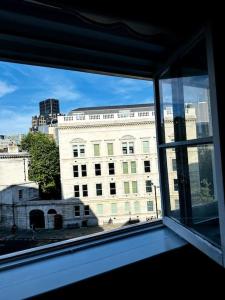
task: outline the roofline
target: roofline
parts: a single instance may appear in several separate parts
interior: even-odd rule
[[[103,106],[87,107],[83,107],[71,110],[71,112],[77,111],[94,110],[101,110],[112,109],[127,108],[131,108],[146,107],[150,107],[154,106],[154,103],[148,103],[144,104],[139,104],[125,105],[121,105],[107,106]]]

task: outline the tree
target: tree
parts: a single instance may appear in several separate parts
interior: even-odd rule
[[[29,133],[23,138],[21,142],[21,146],[22,150],[28,151],[30,155],[30,162],[28,174],[29,174],[29,180],[35,181],[39,184],[40,194],[41,197],[47,199],[55,199],[60,198],[60,178],[59,155],[59,150],[54,140],[51,136],[38,132],[33,133]]]

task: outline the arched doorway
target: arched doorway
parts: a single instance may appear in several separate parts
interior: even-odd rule
[[[36,227],[34,228],[45,228],[45,224],[44,213],[42,210],[37,210],[39,209],[30,211],[30,226],[33,225]]]
[[[61,229],[63,226],[63,218],[61,214],[56,214],[54,217],[54,228],[57,229]]]

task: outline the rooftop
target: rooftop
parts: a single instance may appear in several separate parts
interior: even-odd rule
[[[141,110],[142,112],[144,107],[147,110],[154,110],[154,104],[152,103],[145,103],[147,104],[142,104],[124,105],[106,106],[87,107],[83,107],[75,109],[74,109],[68,114],[70,115],[75,113],[79,113],[81,112],[86,114],[97,113],[103,113],[103,111],[108,113],[109,112],[116,113],[121,111],[122,110],[138,111]]]

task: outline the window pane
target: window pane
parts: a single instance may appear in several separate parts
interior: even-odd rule
[[[130,203],[129,202],[125,202],[125,212],[128,213],[130,212]]]
[[[97,196],[101,196],[102,194],[102,184],[96,184],[96,194]]]
[[[134,204],[134,211],[137,213],[141,212],[140,211],[140,205],[139,201],[135,201]]]
[[[136,161],[131,161],[131,173],[136,173]]]
[[[117,214],[117,204],[116,203],[112,203],[111,206],[111,213],[113,214]]]
[[[107,143],[108,155],[113,155],[113,143]]]
[[[134,143],[133,142],[129,142],[129,154],[133,154],[134,152]]]
[[[152,184],[151,180],[147,180],[146,183],[146,190],[147,194],[148,192],[152,192]]]
[[[129,182],[124,182],[124,192],[125,194],[129,194],[130,192],[129,186]]]
[[[79,217],[80,215],[80,206],[78,205],[79,206],[75,206],[74,209],[75,216]]]
[[[83,157],[85,156],[85,146],[84,145],[80,145],[79,148],[80,152],[80,156]]]
[[[90,215],[90,209],[89,205],[85,205],[84,208],[84,215]]]
[[[133,193],[137,193],[138,192],[137,181],[132,181],[132,191]]]
[[[103,204],[97,204],[97,212],[99,215],[103,215]]]
[[[123,162],[123,174],[128,174],[128,162]]]
[[[165,73],[160,81],[161,107],[161,118],[162,124],[163,142],[168,142],[201,138],[212,136],[212,130],[209,91],[209,83],[207,71],[207,63],[205,46],[205,42],[203,39],[195,48],[193,52],[192,51]],[[176,76],[180,73],[180,77]],[[198,62],[196,59],[198,56]]]
[[[143,153],[145,154],[149,154],[150,150],[149,149],[149,141],[143,141]]]
[[[100,145],[98,144],[94,144],[94,156],[100,156]]]
[[[176,156],[175,152],[183,158],[186,152],[188,164],[186,168],[182,163],[178,163],[178,158],[176,161],[177,171],[172,171],[172,167],[168,173],[168,182],[169,190],[170,208],[169,215],[175,218],[181,222],[195,229],[195,230],[219,244],[220,242],[220,238],[218,222],[218,206],[214,191],[214,170],[213,153],[214,149],[212,144],[203,145],[188,147],[183,146],[175,151],[171,151],[171,149],[166,149],[167,163],[167,169],[171,164],[171,158]],[[184,177],[185,173],[189,176]],[[181,179],[185,177],[185,181]]]
[[[73,166],[73,169],[74,177],[79,177],[78,165],[74,165],[76,166]]]
[[[101,164],[95,164],[95,174],[96,176],[100,176],[101,174]]]
[[[114,175],[115,173],[114,163],[110,163],[108,164],[109,170],[109,175]]]
[[[82,174],[82,178],[83,177],[87,176],[87,169],[86,165],[81,165]]]
[[[110,183],[110,193],[111,195],[115,195],[116,193],[116,184],[114,183]]]
[[[76,197],[80,197],[79,189],[79,185],[75,185],[74,188],[74,196]]]
[[[150,161],[144,161],[144,165],[145,173],[152,171],[150,169]]]
[[[153,211],[153,201],[147,201],[147,211]]]
[[[83,197],[87,197],[88,195],[88,186],[86,185],[82,185],[83,193]]]
[[[127,154],[128,152],[128,146],[126,142],[123,142],[122,145],[122,152],[123,154]]]

